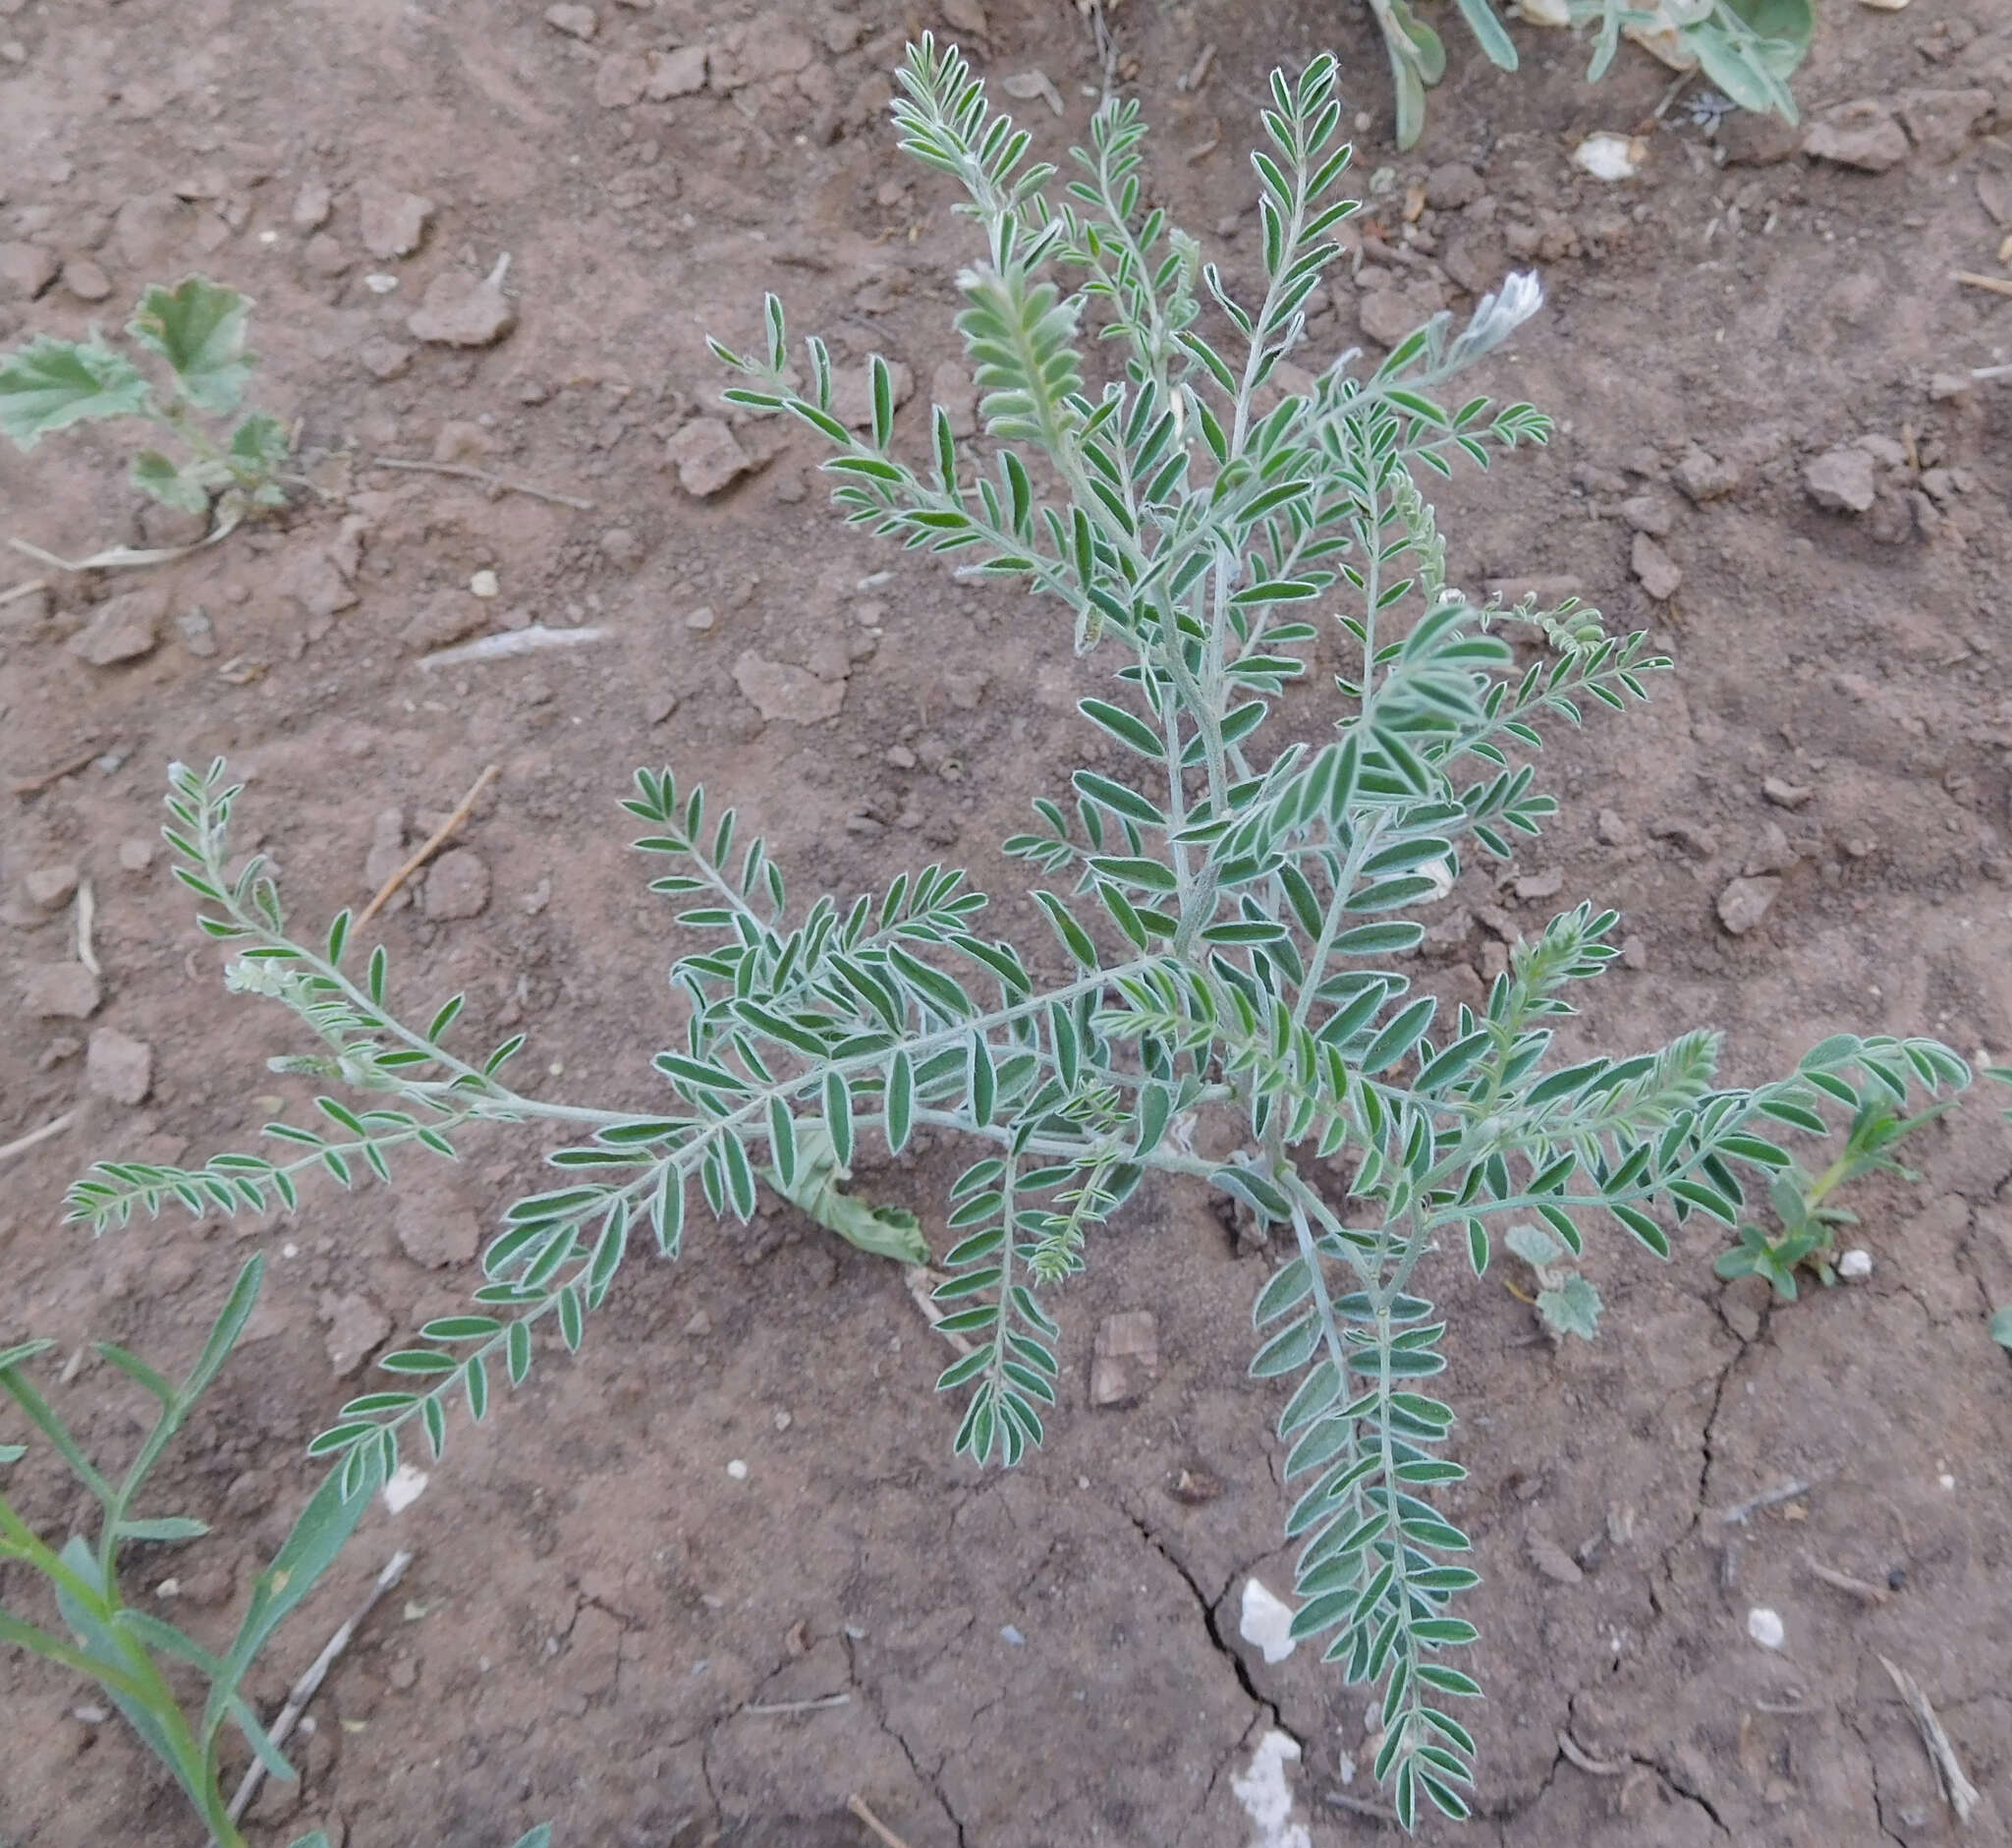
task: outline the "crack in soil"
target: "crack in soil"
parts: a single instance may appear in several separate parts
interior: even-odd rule
[[[1221,1604],[1228,1597],[1228,1589],[1212,1603],[1192,1572],[1144,1521],[1121,1506],[1118,1510],[1149,1548],[1158,1554],[1187,1586],[1202,1615],[1204,1629],[1213,1647],[1230,1666],[1243,1692],[1256,1708],[1267,1716],[1271,1727],[1282,1732],[1305,1752],[1308,1740],[1285,1722],[1277,1704],[1258,1691],[1245,1660],[1223,1636],[1220,1619]],[[1210,1781],[1211,1792],[1220,1773],[1220,1765]]]
[[[926,1771],[903,1733],[890,1723],[874,1689],[861,1679],[858,1670],[855,1645],[851,1637],[842,1637],[850,1682],[862,1698],[862,1705],[882,1732],[898,1746],[918,1781],[936,1802],[954,1830],[957,1848],[970,1848],[966,1827],[938,1781],[937,1774]]]
[[[1874,1820],[1883,1837],[1906,1848],[1905,1839],[1887,1825],[1877,1760],[1857,1711],[1840,1708],[1840,1715],[1860,1744],[1866,1756],[1872,1785],[1874,1805]]]

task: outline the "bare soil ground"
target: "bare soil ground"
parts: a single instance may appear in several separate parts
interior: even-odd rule
[[[300,1452],[387,1339],[466,1301],[476,1227],[536,1175],[539,1150],[493,1132],[402,1237],[391,1192],[316,1193],[293,1222],[145,1223],[94,1244],[59,1223],[62,1188],[93,1156],[241,1147],[296,1085],[266,1075],[284,1021],[231,1001],[152,839],[165,762],[227,753],[248,783],[241,844],[273,854],[303,921],[360,901],[491,761],[502,768],[443,868],[380,922],[407,995],[469,990],[471,1036],[526,1027],[552,1092],[640,1104],[668,1021],[666,930],[613,811],[633,764],[669,761],[742,804],[804,889],[856,889],[946,853],[1011,895],[997,843],[1081,756],[1073,704],[1108,664],[1071,660],[1049,610],[882,551],[833,523],[802,438],[744,425],[745,473],[701,498],[669,456],[720,384],[702,335],[748,339],[768,286],[855,366],[876,348],[941,396],[966,228],[935,179],[896,165],[881,106],[912,17],[901,5],[594,0],[590,37],[501,0],[0,2],[0,339],[119,316],[142,284],[199,268],[255,296],[260,394],[298,426],[320,488],[276,523],[136,580],[84,573],[0,606],[0,772],[33,791],[0,796],[0,1142],[74,1109],[74,1127],[6,1165],[0,1330],[185,1356],[250,1248],[271,1255],[261,1317],[167,1481],[220,1535],[185,1555],[134,1548],[135,1584],[178,1578],[185,1621],[220,1632],[312,1479]],[[1501,887],[1478,865],[1450,901],[1483,922],[1430,973],[1442,993],[1474,996],[1510,933],[1586,894],[1622,908],[1634,947],[1589,1001],[1580,1036],[1616,1051],[1719,1022],[1732,1080],[1766,1077],[1830,1031],[1935,1033],[1964,1051],[2012,1045],[2006,585],[2012,387],[1963,377],[2012,354],[2012,299],[1951,280],[2000,264],[2012,202],[2012,27],[1988,0],[1829,7],[1800,88],[1812,116],[1868,97],[1883,172],[1814,158],[1764,123],[1701,127],[1639,55],[1587,90],[1583,47],[1522,28],[1528,69],[1505,79],[1461,45],[1415,156],[1391,154],[1381,49],[1358,8],[1316,0],[1240,7],[1127,2],[1112,23],[1157,135],[1160,196],[1246,279],[1258,266],[1250,144],[1265,70],[1330,43],[1344,56],[1370,210],[1313,337],[1318,360],[1537,263],[1550,301],[1485,384],[1558,414],[1560,439],[1444,494],[1455,578],[1566,584],[1677,655],[1646,718],[1559,739],[1544,760],[1565,812]],[[854,1792],[913,1848],[1242,1847],[1254,1829],[1236,1786],[1267,1730],[1302,1742],[1293,1787],[1313,1843],[1368,1841],[1364,1701],[1302,1652],[1270,1667],[1237,1634],[1245,1581],[1286,1589],[1272,1392],[1246,1379],[1248,1306],[1263,1276],[1198,1192],[1143,1195],[1063,1300],[1073,1364],[1047,1451],[1005,1478],[954,1464],[934,1344],[896,1273],[782,1213],[695,1235],[675,1267],[634,1260],[576,1363],[551,1355],[397,1519],[376,1515],[260,1673],[268,1708],[396,1543],[419,1557],[318,1697],[301,1789],[268,1788],[252,1815],[264,1842],[318,1823],[355,1848],[494,1848],[547,1818],[565,1848],[855,1848]],[[1863,1190],[1871,1279],[1782,1308],[1713,1278],[1714,1235],[1694,1228],[1667,1268],[1600,1239],[1601,1341],[1554,1350],[1502,1282],[1446,1271],[1466,1521],[1480,1543],[1483,1757],[1473,1843],[1846,1848],[1956,1836],[1882,1652],[1921,1679],[1988,1806],[1971,1839],[2012,1840],[2012,1371],[1984,1322],[2012,1294],[2012,1141],[1983,1096],[1920,1140],[1921,1183]],[[78,1718],[83,1690],[0,1657],[0,1838],[13,1848],[196,1843],[183,1803],[120,1725]],[[0,461],[0,527],[72,558],[142,531],[111,442],[77,434]],[[1015,105],[1058,149],[1084,130],[1099,72],[1084,22],[1056,0],[990,0],[981,71],[1046,74],[1062,106]],[[74,906],[38,904],[27,875],[68,864],[92,883],[103,994],[88,1019],[41,1018],[21,1002],[38,968],[74,959]],[[419,344],[406,320],[436,276],[488,271],[505,252],[519,324],[486,350]],[[1088,1405],[1090,1331],[1120,1308],[1157,1316],[1159,1376],[1128,1410]],[[425,672],[426,647],[530,622],[605,632],[578,649]],[[159,644],[103,668],[69,647],[107,597],[152,592]],[[53,1391],[91,1444],[131,1443],[133,1394],[89,1363]],[[866,1183],[941,1229],[949,1151],[921,1148]],[[152,1049],[139,1104],[91,1090],[84,1041],[108,1027]],[[1568,160],[1588,129],[1643,130],[1641,177],[1604,186]],[[372,464],[383,455],[454,462],[591,502],[590,511]],[[432,203],[414,254],[372,255],[363,217],[407,193]],[[1840,446],[1870,460],[1862,511],[1817,505],[1805,471]],[[1734,937],[1715,907],[1744,872],[1780,881],[1759,924]],[[28,1510],[50,1530],[80,1513],[53,1475],[20,1470]],[[1793,1480],[1808,1491],[1728,1527],[1723,1509]],[[1810,1561],[1893,1591],[1872,1605],[1814,1577]],[[1781,1613],[1780,1652],[1748,1640],[1754,1605]]]

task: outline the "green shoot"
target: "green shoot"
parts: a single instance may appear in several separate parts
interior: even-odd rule
[[[1828,1204],[1835,1192],[1868,1173],[1888,1172],[1914,1184],[1921,1176],[1890,1153],[1912,1132],[1943,1113],[1948,1106],[1940,1103],[1912,1116],[1901,1116],[1893,1100],[1903,1091],[1869,1091],[1859,1101],[1839,1154],[1816,1176],[1793,1163],[1770,1179],[1766,1197],[1780,1227],[1772,1233],[1747,1220],[1737,1226],[1739,1243],[1715,1260],[1715,1273],[1727,1281],[1749,1274],[1766,1277],[1780,1300],[1793,1301],[1798,1296],[1797,1270],[1808,1267],[1826,1288],[1836,1283],[1836,1228],[1858,1224],[1857,1216],[1844,1206]]]
[[[1587,81],[1597,82],[1609,68],[1624,32],[1656,46],[1657,54],[1683,69],[1696,68],[1735,106],[1758,113],[1774,112],[1792,124],[1800,118],[1788,82],[1807,55],[1816,29],[1812,0],[1537,0],[1521,9],[1525,23],[1593,29],[1593,52]],[[1426,91],[1442,81],[1447,55],[1439,33],[1416,13],[1411,0],[1368,0],[1384,38],[1395,93],[1397,145],[1408,151],[1424,134]],[[1460,12],[1481,52],[1501,70],[1516,71],[1520,63],[1517,47],[1489,0],[1457,0]]]
[[[235,523],[247,510],[278,507],[287,497],[281,474],[290,452],[287,431],[272,415],[254,408],[238,419],[255,357],[245,350],[250,299],[195,274],[172,288],[154,284],[145,290],[125,332],[165,365],[170,384],[161,391],[126,354],[107,344],[95,328],[81,342],[41,335],[0,360],[0,429],[23,451],[31,450],[44,435],[84,421],[139,418],[153,424],[169,448],[141,448],[132,457],[130,478],[140,491],[175,510],[209,515],[213,496],[223,496],[219,522]]]

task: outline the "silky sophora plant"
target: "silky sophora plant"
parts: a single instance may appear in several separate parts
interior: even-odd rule
[[[1146,200],[1137,104],[1106,102],[1066,185],[987,100],[960,56],[925,37],[909,53],[894,113],[905,149],[958,181],[982,241],[956,322],[982,395],[983,453],[967,454],[938,408],[920,463],[897,437],[890,368],[873,360],[871,430],[857,436],[833,414],[830,357],[810,340],[798,386],[776,301],[759,357],[728,354],[738,406],[799,419],[828,442],[838,505],[852,523],[1027,590],[1110,676],[1080,712],[1127,768],[1079,771],[1011,842],[1057,941],[1038,955],[981,933],[982,897],[937,866],[846,906],[830,895],[793,912],[769,851],[669,771],[642,771],[627,806],[699,947],[672,969],[684,1030],[654,1060],[664,1101],[650,1113],[549,1103],[509,1089],[499,1074],[521,1039],[469,1059],[444,1043],[462,997],[414,1028],[391,1008],[382,947],[356,970],[347,912],[317,946],[291,935],[260,862],[228,883],[224,768],[174,771],[168,838],[211,934],[238,946],[231,985],[282,1000],[325,1041],[306,1069],[363,1092],[357,1108],[325,1095],[318,1128],[270,1124],[292,1161],[227,1154],[195,1171],[103,1163],[75,1188],[74,1212],[100,1228],[177,1198],[194,1212],[293,1202],[299,1176],[322,1168],[346,1185],[410,1147],[445,1155],[474,1124],[559,1119],[582,1138],[548,1156],[563,1184],[509,1205],[472,1314],[434,1321],[311,1446],[350,1472],[390,1468],[415,1422],[439,1450],[455,1396],[483,1417],[495,1368],[521,1382],[541,1321],[577,1349],[637,1230],[677,1251],[691,1201],[746,1221],[764,1179],[859,1242],[908,1257],[921,1233],[883,1213],[881,1241],[832,1208],[866,1138],[899,1151],[921,1126],[968,1138],[978,1153],[952,1188],[941,1327],[977,1343],[938,1382],[964,1399],[954,1446],[976,1463],[1020,1460],[1057,1398],[1060,1293],[1104,1222],[1149,1171],[1212,1184],[1290,1238],[1291,1254],[1257,1295],[1257,1374],[1292,1384],[1282,1414],[1301,1603],[1295,1624],[1350,1680],[1380,1685],[1383,1737],[1374,1767],[1408,1825],[1423,1800],[1463,1815],[1475,1746],[1453,1709],[1480,1688],[1458,1665],[1469,1540],[1428,1498],[1464,1472],[1446,1453],[1455,1413],[1428,1391],[1445,1332],[1424,1292],[1426,1260],[1485,1265],[1508,1222],[1541,1221],[1575,1254],[1587,1223],[1606,1220],[1667,1257],[1666,1219],[1738,1217],[1742,1171],[1786,1172],[1773,1125],[1820,1135],[1826,1110],[1969,1080],[1965,1064],[1933,1042],[1837,1037],[1761,1089],[1713,1089],[1716,1036],[1695,1032],[1658,1050],[1561,1061],[1552,1044],[1573,984],[1602,972],[1617,917],[1581,905],[1519,945],[1479,1013],[1417,991],[1404,960],[1468,854],[1505,858],[1555,807],[1532,782],[1539,720],[1638,700],[1657,658],[1585,610],[1477,607],[1452,585],[1419,478],[1547,434],[1532,407],[1437,396],[1539,307],[1535,279],[1513,276],[1456,335],[1440,315],[1365,372],[1346,355],[1282,386],[1347,202],[1334,60],[1273,78],[1258,154],[1262,289],[1239,290]],[[1266,724],[1325,626],[1350,662],[1326,739],[1277,745]],[[1241,1126],[1237,1153],[1200,1153],[1224,1121]],[[1519,670],[1502,630],[1538,649]]]

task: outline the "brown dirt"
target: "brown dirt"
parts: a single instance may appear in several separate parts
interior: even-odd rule
[[[196,265],[254,294],[263,397],[293,419],[331,497],[145,580],[212,623],[216,647],[94,669],[62,645],[117,585],[87,576],[0,608],[0,770],[25,780],[96,747],[97,762],[4,805],[0,986],[68,955],[69,913],[37,911],[25,875],[72,861],[95,883],[106,1025],[153,1047],[152,1093],[136,1108],[85,1092],[81,1022],[0,1018],[0,1142],[77,1106],[77,1127],[8,1165],[0,1343],[33,1332],[186,1356],[249,1249],[272,1255],[266,1311],[163,1484],[221,1533],[184,1559],[134,1548],[131,1583],[206,1571],[197,1632],[219,1631],[310,1480],[300,1445],[356,1383],[332,1375],[325,1318],[362,1297],[401,1328],[463,1302],[471,1265],[421,1269],[397,1242],[390,1193],[314,1194],[295,1223],[141,1224],[94,1245],[58,1223],[62,1186],[93,1155],[239,1147],[293,1084],[262,1075],[285,1021],[230,1002],[162,861],[129,871],[119,846],[153,835],[164,762],[227,752],[249,783],[241,844],[273,852],[305,921],[364,898],[374,818],[395,807],[416,840],[492,760],[503,770],[461,838],[491,875],[479,916],[424,898],[381,921],[407,995],[470,989],[470,1038],[524,1022],[555,1093],[642,1101],[667,947],[612,809],[632,764],[669,760],[744,804],[804,889],[855,888],[946,850],[1011,893],[995,844],[1083,746],[1068,708],[1098,668],[1059,652],[1052,613],[875,548],[828,518],[805,443],[750,430],[756,471],[704,502],[678,486],[665,446],[718,386],[701,334],[746,339],[769,285],[850,364],[881,348],[926,381],[953,353],[950,277],[967,247],[943,184],[895,164],[875,111],[910,18],[900,9],[607,4],[587,44],[518,5],[1,4],[0,237],[100,264],[112,301],[0,299],[0,339],[83,324]],[[1364,1701],[1302,1653],[1269,1668],[1236,1637],[1245,1578],[1285,1590],[1272,1393],[1243,1378],[1258,1279],[1195,1191],[1142,1197],[1065,1298],[1070,1382],[1045,1454],[1007,1478],[954,1464],[935,1349],[892,1270],[779,1215],[695,1236],[676,1268],[634,1260],[576,1363],[550,1355],[396,1521],[377,1515],[254,1680],[269,1707],[395,1542],[420,1555],[318,1698],[304,1793],[260,1800],[256,1839],[280,1843],[316,1820],[359,1848],[494,1848],[546,1818],[562,1845],[862,1844],[854,1791],[915,1848],[1245,1843],[1233,1778],[1273,1724],[1305,1743],[1297,1785],[1315,1843],[1372,1839],[1378,1824],[1324,1803],[1364,1749]],[[1984,85],[1993,98],[1970,130],[1876,176],[1804,159],[1722,167],[1680,104],[1653,133],[1643,178],[1603,188],[1566,163],[1577,132],[1649,123],[1665,75],[1635,55],[1588,91],[1581,48],[1530,33],[1520,82],[1459,46],[1416,156],[1391,156],[1381,50],[1353,7],[1258,8],[1126,7],[1115,23],[1159,134],[1158,181],[1177,215],[1254,268],[1253,107],[1269,63],[1337,45],[1383,233],[1429,167],[1472,160],[1484,199],[1418,219],[1438,256],[1381,275],[1424,309],[1537,248],[1551,301],[1487,382],[1559,414],[1560,440],[1440,502],[1457,578],[1564,578],[1678,653],[1647,718],[1557,740],[1547,761],[1565,812],[1523,864],[1622,908],[1640,949],[1590,997],[1581,1036],[1618,1050],[1718,1021],[1733,1079],[1763,1077],[1831,1030],[1935,1033],[1965,1050],[2008,1045],[2007,386],[1933,398],[1931,376],[2012,357],[2012,302],[1949,279],[1999,265],[1977,177],[2012,170],[2012,29],[1939,0],[1892,14],[1834,4],[1799,88],[1810,106]],[[1501,1284],[1444,1269],[1468,1483],[1453,1502],[1481,1548],[1481,1844],[1916,1844],[1955,1833],[1879,1652],[1913,1669],[1992,1808],[1971,1839],[2012,1840],[2010,1369],[1984,1321],[2012,1292],[2012,1151],[1983,1098],[1920,1142],[1923,1184],[1863,1190],[1872,1280],[1776,1310],[1712,1278],[1713,1236],[1696,1230],[1666,1269],[1603,1238],[1590,1265],[1610,1306],[1598,1346],[1551,1349]],[[185,1807],[124,1730],[78,1720],[79,1688],[0,1658],[0,1838],[14,1848],[196,1842]],[[136,512],[107,439],[71,433],[29,459],[0,450],[0,527],[71,556],[126,535]],[[1018,106],[1057,147],[1083,130],[1095,64],[1080,21],[1054,0],[992,0],[990,74],[1045,66],[1068,107]],[[493,350],[392,352],[429,280],[509,254],[519,326]],[[405,635],[418,616],[605,627],[601,645],[423,675]],[[739,91],[605,106],[602,57],[699,41],[767,74]],[[1090,1331],[1120,1307],[1157,1315],[1160,1375],[1133,1410],[1086,1404]],[[744,652],[846,681],[836,720],[763,723],[731,672]],[[1862,437],[1884,449],[1871,512],[1824,513],[1803,491],[1805,461]],[[1728,937],[1713,905],[1776,822],[1796,856],[1760,927]],[[485,1216],[537,1174],[536,1150],[492,1132],[442,1207]],[[416,256],[365,256],[359,198],[371,186],[424,194],[436,213]],[[365,463],[439,453],[594,501],[589,513]],[[57,1398],[93,1445],[131,1442],[132,1396],[90,1365]],[[1683,585],[1654,606],[1632,576],[1627,501],[1640,495]],[[940,1225],[946,1151],[922,1149],[868,1182]],[[363,523],[350,608],[309,615],[345,517]],[[1695,506],[1678,479],[1694,444],[1739,478]],[[1901,1591],[1871,1608],[1812,1578],[1805,1557]],[[1735,1529],[1717,1511],[1796,1477],[1817,1485]],[[1359,290],[1342,277],[1315,352],[1355,343]],[[28,1467],[27,1509],[58,1530],[78,1497]],[[1486,937],[1439,970],[1445,992],[1476,992]],[[1533,1567],[1534,1538],[1581,1555],[1577,1584]],[[1783,1615],[1779,1655],[1746,1640],[1754,1604]],[[310,184],[334,195],[324,231],[295,221]],[[1816,792],[1794,812],[1762,799],[1769,775]],[[1473,868],[1455,902],[1516,902]],[[503,594],[471,616],[464,586],[485,568]],[[1222,1484],[1199,1505],[1171,1492],[1184,1469]],[[1560,1757],[1565,1728],[1608,1777]],[[1176,81],[1218,45],[1199,93]]]

